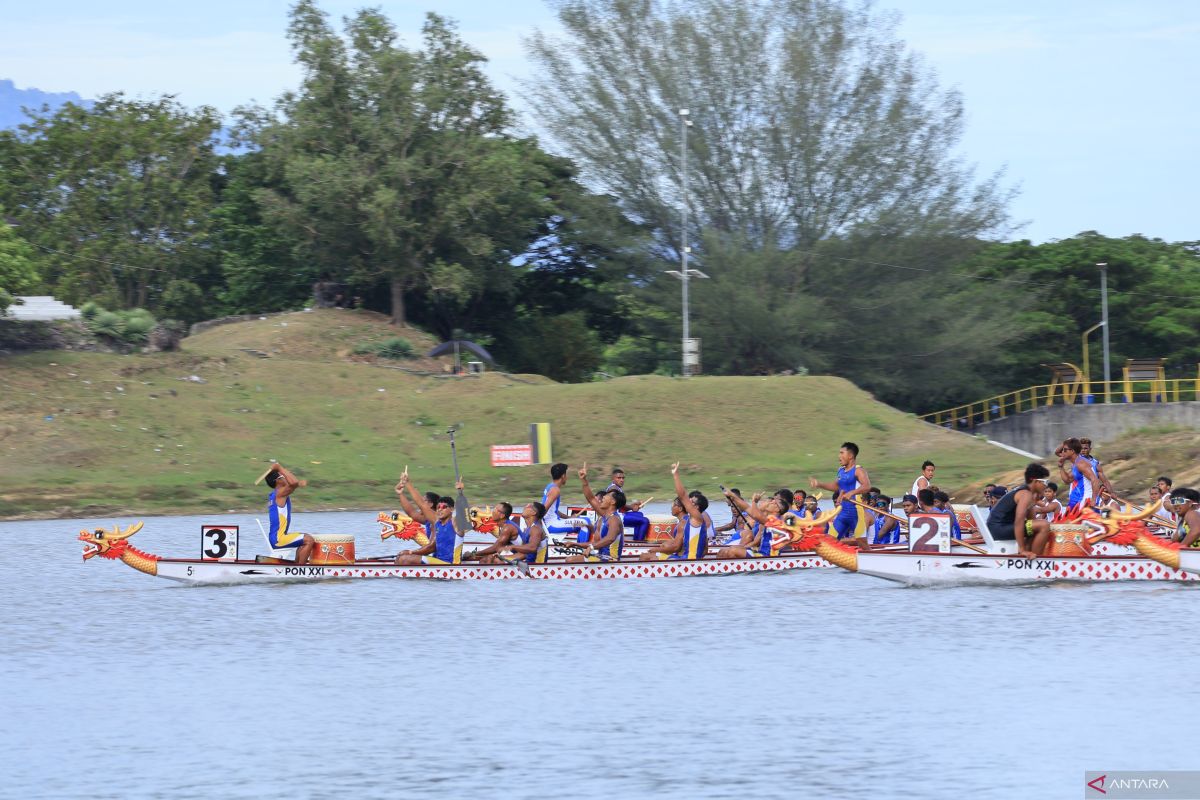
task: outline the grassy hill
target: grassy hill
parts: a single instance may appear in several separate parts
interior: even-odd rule
[[[809,473],[830,480],[841,441],[855,440],[874,482],[892,494],[906,492],[925,457],[939,464],[939,484],[952,488],[981,483],[1022,466],[1021,458],[977,440],[930,426],[878,402],[851,384],[833,377],[707,377],[684,380],[645,375],[589,384],[559,385],[538,376],[414,374],[410,369],[440,370],[434,361],[376,363],[352,354],[356,345],[398,335],[381,314],[325,309],[220,326],[185,340],[182,352],[127,356],[57,351],[0,358],[0,517],[88,516],[121,512],[183,512],[257,509],[267,491],[251,484],[272,457],[311,482],[296,495],[300,510],[393,508],[393,484],[406,464],[418,487],[449,491],[453,477],[446,426],[458,426],[458,459],[472,499],[536,498],[546,481],[547,467],[490,468],[488,445],[525,443],[530,422],[551,422],[555,459],[594,467],[600,484],[614,464],[626,468],[631,496],[668,496],[671,461],[681,460],[687,486],[714,493],[718,483],[752,489],[805,486]],[[432,340],[418,331],[398,331],[420,350]],[[572,474],[566,497],[580,496]]]

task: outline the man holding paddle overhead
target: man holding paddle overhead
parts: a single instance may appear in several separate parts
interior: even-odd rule
[[[307,480],[297,480],[292,473],[277,462],[273,462],[270,468],[260,480],[264,480],[272,490],[269,496],[268,511],[270,526],[268,537],[271,548],[278,549],[297,547],[295,563],[299,565],[308,564],[316,542],[311,535],[292,531],[291,526],[292,518],[291,495],[296,488],[307,485]]]
[[[447,496],[438,498],[435,508],[431,508],[425,497],[419,493],[405,471],[397,485],[397,491],[407,488],[414,503],[426,520],[431,521],[429,543],[417,549],[400,553],[396,558],[395,564],[408,566],[423,564],[444,565],[461,563],[463,535],[456,527],[454,519],[454,499]]]

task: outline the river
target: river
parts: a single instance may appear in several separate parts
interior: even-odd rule
[[[186,588],[99,558],[82,563],[78,531],[114,523],[115,519],[0,522],[1,680],[6,690],[0,748],[6,764],[0,794],[7,797],[125,798],[644,797],[1032,798],[1081,796],[1085,769],[1194,769],[1200,690],[1188,671],[1200,650],[1196,585],[1124,584],[994,588],[910,589],[832,569],[708,578],[611,581],[359,582]],[[151,518],[132,543],[162,556],[196,554],[201,522],[241,524],[243,556],[262,545],[252,515]],[[359,556],[394,552],[396,544],[380,542],[372,513],[303,513],[295,523],[304,530],[356,532]]]

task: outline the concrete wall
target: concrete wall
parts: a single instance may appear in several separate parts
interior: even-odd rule
[[[1098,444],[1108,442],[1127,432],[1143,428],[1161,426],[1190,427],[1200,431],[1200,402],[1111,404],[1052,406],[977,425],[972,432],[985,435],[990,439],[1040,455],[1050,456],[1061,441],[1070,436],[1088,437]]]

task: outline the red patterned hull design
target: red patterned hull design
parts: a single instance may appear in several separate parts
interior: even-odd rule
[[[1191,582],[1200,581],[1200,575],[1170,568],[1151,559],[1138,556],[1071,557],[1026,559],[1008,555],[962,555],[902,553],[859,553],[857,564],[857,572],[912,585],[985,584],[1014,585],[1063,581],[1098,582],[1123,581],[1154,581]]]
[[[652,562],[626,561],[614,563],[553,563],[527,566],[466,564],[441,566],[399,566],[387,563],[365,562],[342,566],[295,566],[264,564],[252,562],[218,562],[177,559],[161,559],[158,563],[158,576],[187,583],[212,584],[392,578],[447,580],[572,579],[591,580],[733,575],[760,572],[779,572],[797,569],[832,568],[830,564],[812,553],[801,553],[772,558],[687,560]]]

